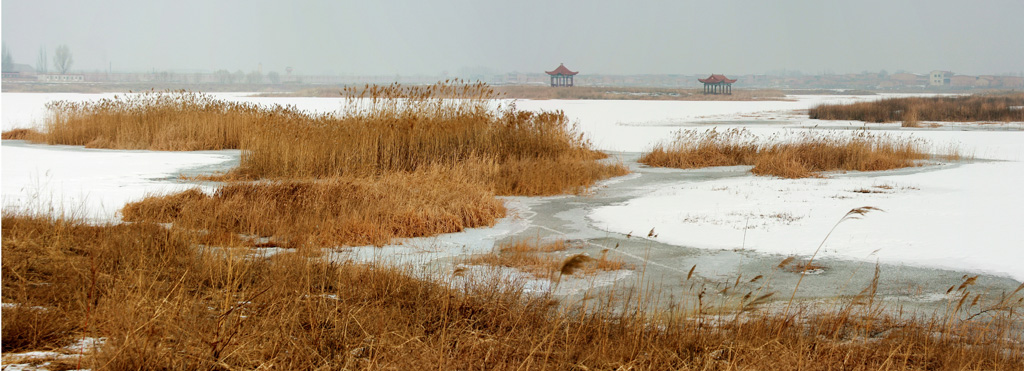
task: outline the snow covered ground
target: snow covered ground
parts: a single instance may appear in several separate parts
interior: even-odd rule
[[[713,127],[743,127],[760,136],[787,135],[808,130],[844,130],[864,128],[901,136],[907,135],[929,141],[938,152],[951,146],[980,160],[873,173],[830,174],[827,178],[790,180],[752,176],[742,168],[722,168],[723,172],[738,172],[736,177],[668,182],[638,192],[622,203],[591,209],[587,219],[603,230],[622,233],[656,230],[659,242],[708,249],[745,249],[768,253],[811,255],[835,223],[852,207],[873,206],[885,210],[841,223],[818,255],[838,258],[887,262],[997,274],[1024,281],[1024,238],[1019,237],[1024,214],[1024,194],[1016,189],[1024,177],[1024,133],[1020,122],[1007,125],[954,124],[936,128],[905,129],[896,124],[871,124],[809,120],[800,111],[823,102],[842,102],[877,99],[883,96],[800,96],[791,101],[719,102],[679,101],[518,101],[516,106],[525,110],[562,110],[579,125],[598,149],[626,152],[642,152],[681,129],[703,130]],[[2,150],[3,207],[31,207],[51,204],[70,209],[82,208],[95,218],[112,218],[123,204],[152,192],[166,192],[188,186],[173,178],[179,171],[231,161],[231,153],[166,153],[143,151],[115,151],[3,143]],[[38,126],[45,115],[44,104],[51,99],[100,99],[105,95],[2,93],[2,129]],[[340,98],[256,98],[234,93],[214,94],[221,98],[271,104],[285,104],[320,112],[336,111],[343,106]],[[464,235],[490,239],[524,227],[504,225],[507,231],[471,231]],[[476,252],[491,243],[467,248],[460,237],[447,241]],[[356,254],[381,255],[386,250],[356,250]],[[428,254],[448,255],[430,248]],[[398,253],[415,253],[415,247]]]
[[[127,151],[92,149],[70,146],[52,146],[16,143],[5,141],[2,146],[2,201],[5,209],[10,207],[86,218],[93,220],[108,220],[117,218],[117,213],[126,203],[139,200],[150,194],[163,194],[196,187],[177,179],[177,174],[184,169],[213,165],[234,160],[235,156],[228,153],[204,152],[175,152]]]

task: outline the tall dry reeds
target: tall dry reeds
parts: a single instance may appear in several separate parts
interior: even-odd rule
[[[3,140],[26,140],[32,142],[40,142],[45,140],[45,136],[37,130],[29,128],[18,128],[2,132],[0,136]]]
[[[1020,107],[1024,106],[1024,93],[1005,93],[1003,94],[988,94],[964,96],[888,98],[876,101],[845,104],[825,104],[809,109],[809,118],[827,120],[856,120],[868,122],[890,122],[903,121],[906,126],[916,126],[919,121],[964,122],[991,121],[1005,122],[1024,121],[1024,111]]]
[[[83,336],[106,339],[103,344],[63,358],[55,367],[98,370],[147,369],[475,369],[750,369],[1018,369],[1024,366],[1024,354],[1011,316],[1019,316],[1020,290],[1004,295],[1005,307],[970,318],[948,317],[899,319],[854,303],[834,311],[799,311],[788,317],[754,308],[722,316],[696,314],[685,307],[667,311],[622,297],[592,297],[589,304],[559,303],[548,295],[527,294],[522,288],[508,282],[459,277],[424,280],[399,267],[325,262],[303,250],[266,257],[251,255],[249,249],[201,247],[195,234],[147,223],[90,226],[80,222],[5,214],[2,221],[3,291],[3,341],[5,361],[16,351],[59,348]],[[956,309],[973,307],[972,295]],[[967,298],[966,281],[956,293]]]
[[[625,166],[596,162],[605,156],[593,150],[583,136],[562,112],[530,112],[517,110],[514,105],[494,108],[493,91],[485,85],[458,85],[440,83],[431,86],[411,87],[396,85],[344,90],[343,94],[351,99],[341,115],[313,115],[284,110],[269,113],[267,118],[255,122],[252,132],[242,143],[243,155],[235,175],[245,178],[321,178],[343,176],[367,177],[396,172],[408,172],[427,167],[471,168],[499,194],[533,195],[565,193],[584,188],[601,179],[627,173]]]
[[[733,129],[721,132],[715,129],[704,131],[680,131],[672,141],[658,145],[641,157],[640,162],[651,166],[685,168],[696,168],[714,166],[750,165],[754,174],[793,178],[810,177],[828,171],[877,171],[920,165],[920,161],[932,158],[928,144],[921,140],[860,131],[849,133],[829,132],[805,132],[784,140],[773,138],[759,138],[745,129]],[[959,154],[951,149],[950,153],[937,154],[946,158],[957,158]]]
[[[82,145],[92,148],[134,149],[178,151],[232,149],[239,148],[241,140],[251,127],[251,123],[263,114],[263,110],[254,104],[223,101],[202,93],[178,91],[174,92],[153,92],[119,95],[94,102],[55,101],[47,104],[50,116],[45,123],[45,142],[49,144]]]
[[[52,144],[82,145],[99,148],[169,150],[208,150],[238,148],[243,150],[240,167],[232,172],[230,179],[307,179],[337,177],[373,177],[398,172],[410,172],[430,167],[478,168],[480,179],[501,194],[545,195],[579,191],[599,180],[629,172],[622,164],[596,162],[605,155],[592,150],[580,131],[560,112],[530,112],[517,110],[513,104],[499,108],[493,89],[484,84],[467,85],[449,81],[427,86],[367,86],[361,89],[347,88],[341,92],[348,100],[339,113],[312,113],[288,107],[222,101],[205,94],[186,92],[152,92],[81,103],[61,101],[49,104],[51,115],[42,134],[11,132],[6,136],[41,139]]]
[[[237,235],[268,238],[278,247],[369,245],[383,245],[395,238],[417,237],[456,232],[469,228],[491,225],[506,214],[503,203],[484,185],[465,175],[460,176],[454,172],[433,170],[382,175],[376,178],[335,178],[313,181],[275,181],[231,183],[223,186],[210,195],[195,190],[164,196],[154,196],[125,206],[122,212],[124,220],[135,222],[173,223],[177,229],[208,231],[212,236],[222,236],[220,243],[237,239]]]

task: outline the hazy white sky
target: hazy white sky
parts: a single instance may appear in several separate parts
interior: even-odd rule
[[[464,68],[481,66],[497,72],[539,72],[555,68],[561,61],[574,70],[597,74],[646,74],[761,73],[786,69],[811,73],[909,70],[918,73],[940,68],[962,74],[1016,73],[1024,71],[1024,0],[812,0],[520,1],[330,1],[196,0],[148,1],[2,0],[2,38],[17,62],[35,65],[41,46],[52,56],[56,45],[68,44],[75,58],[73,70],[169,70],[255,70],[261,62],[265,73],[291,66],[300,74],[402,75],[456,73]]]

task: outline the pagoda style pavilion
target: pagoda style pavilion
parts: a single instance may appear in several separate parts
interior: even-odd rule
[[[547,74],[550,75],[552,87],[557,87],[561,86],[572,87],[573,83],[574,76],[580,72],[575,72],[571,71],[562,64],[560,64],[555,70],[551,71],[546,71]]]
[[[731,84],[737,81],[736,79],[729,79],[725,76],[720,74],[712,74],[711,76],[705,79],[697,79],[704,84],[704,94],[731,94]]]

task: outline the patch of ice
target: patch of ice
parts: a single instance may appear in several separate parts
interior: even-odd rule
[[[5,208],[13,208],[56,215],[72,215],[98,221],[115,220],[118,212],[126,203],[139,200],[149,195],[168,193],[193,188],[212,188],[183,183],[173,177],[184,169],[212,165],[234,160],[234,153],[129,151],[90,149],[78,147],[5,143],[2,147],[2,201]]]

